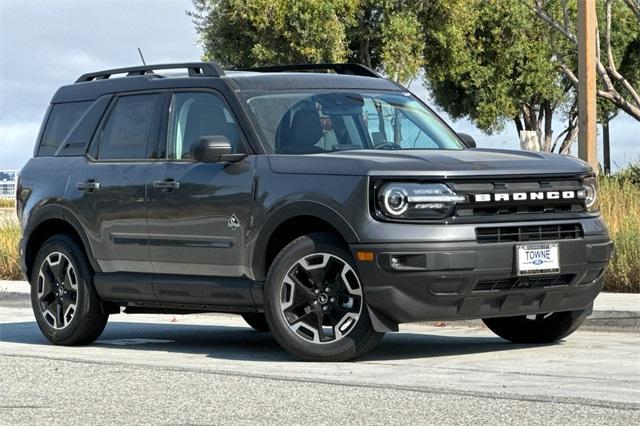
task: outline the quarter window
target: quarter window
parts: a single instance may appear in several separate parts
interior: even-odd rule
[[[204,136],[224,136],[228,138],[233,148],[234,153],[243,152],[237,124],[227,106],[220,97],[211,93],[200,92],[196,93],[176,93],[172,101],[169,120],[167,158],[172,159],[191,159],[191,148]]]
[[[46,125],[40,145],[38,149],[37,156],[42,157],[53,156],[74,127],[89,108],[92,102],[74,102],[72,103],[62,103],[53,105],[48,119]]]
[[[153,150],[149,148],[154,128],[155,119],[161,95],[151,94],[149,95],[136,95],[120,97],[113,108],[103,129],[99,151],[98,158],[105,160],[138,160],[153,157]]]

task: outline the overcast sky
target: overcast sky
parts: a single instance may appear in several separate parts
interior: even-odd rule
[[[0,0],[0,169],[19,169],[30,158],[40,124],[50,98],[59,86],[70,83],[85,72],[140,64],[137,47],[142,49],[147,63],[177,62],[198,60],[202,52],[192,22],[184,11],[192,9],[190,0],[137,1],[133,0],[87,1],[71,0],[45,1],[23,0]],[[622,165],[640,159],[640,124],[626,115],[612,121],[611,130],[614,163]],[[515,148],[519,146],[516,133],[511,122],[502,134],[485,136],[465,120],[452,123],[455,129],[471,134],[481,147]],[[411,89],[419,96],[427,98],[421,84],[415,83]],[[557,134],[562,128],[561,122],[556,122],[554,128]]]

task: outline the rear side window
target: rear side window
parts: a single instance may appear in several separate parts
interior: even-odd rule
[[[84,102],[62,103],[53,105],[46,124],[42,139],[37,152],[37,157],[45,157],[54,155],[62,143],[84,114],[93,102]]]
[[[125,96],[118,98],[103,128],[98,156],[101,160],[136,160],[150,158],[153,149],[149,149],[152,133],[157,122],[155,118],[162,95],[150,94],[148,95],[139,95]]]

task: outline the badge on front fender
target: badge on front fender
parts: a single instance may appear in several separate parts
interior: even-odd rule
[[[229,218],[227,226],[232,230],[234,231],[238,228],[240,227],[240,223],[238,219],[235,214],[231,214],[233,215]]]

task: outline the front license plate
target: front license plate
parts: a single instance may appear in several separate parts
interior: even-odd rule
[[[516,245],[517,255],[517,275],[523,275],[550,274],[559,272],[559,252],[557,243],[545,244]]]

